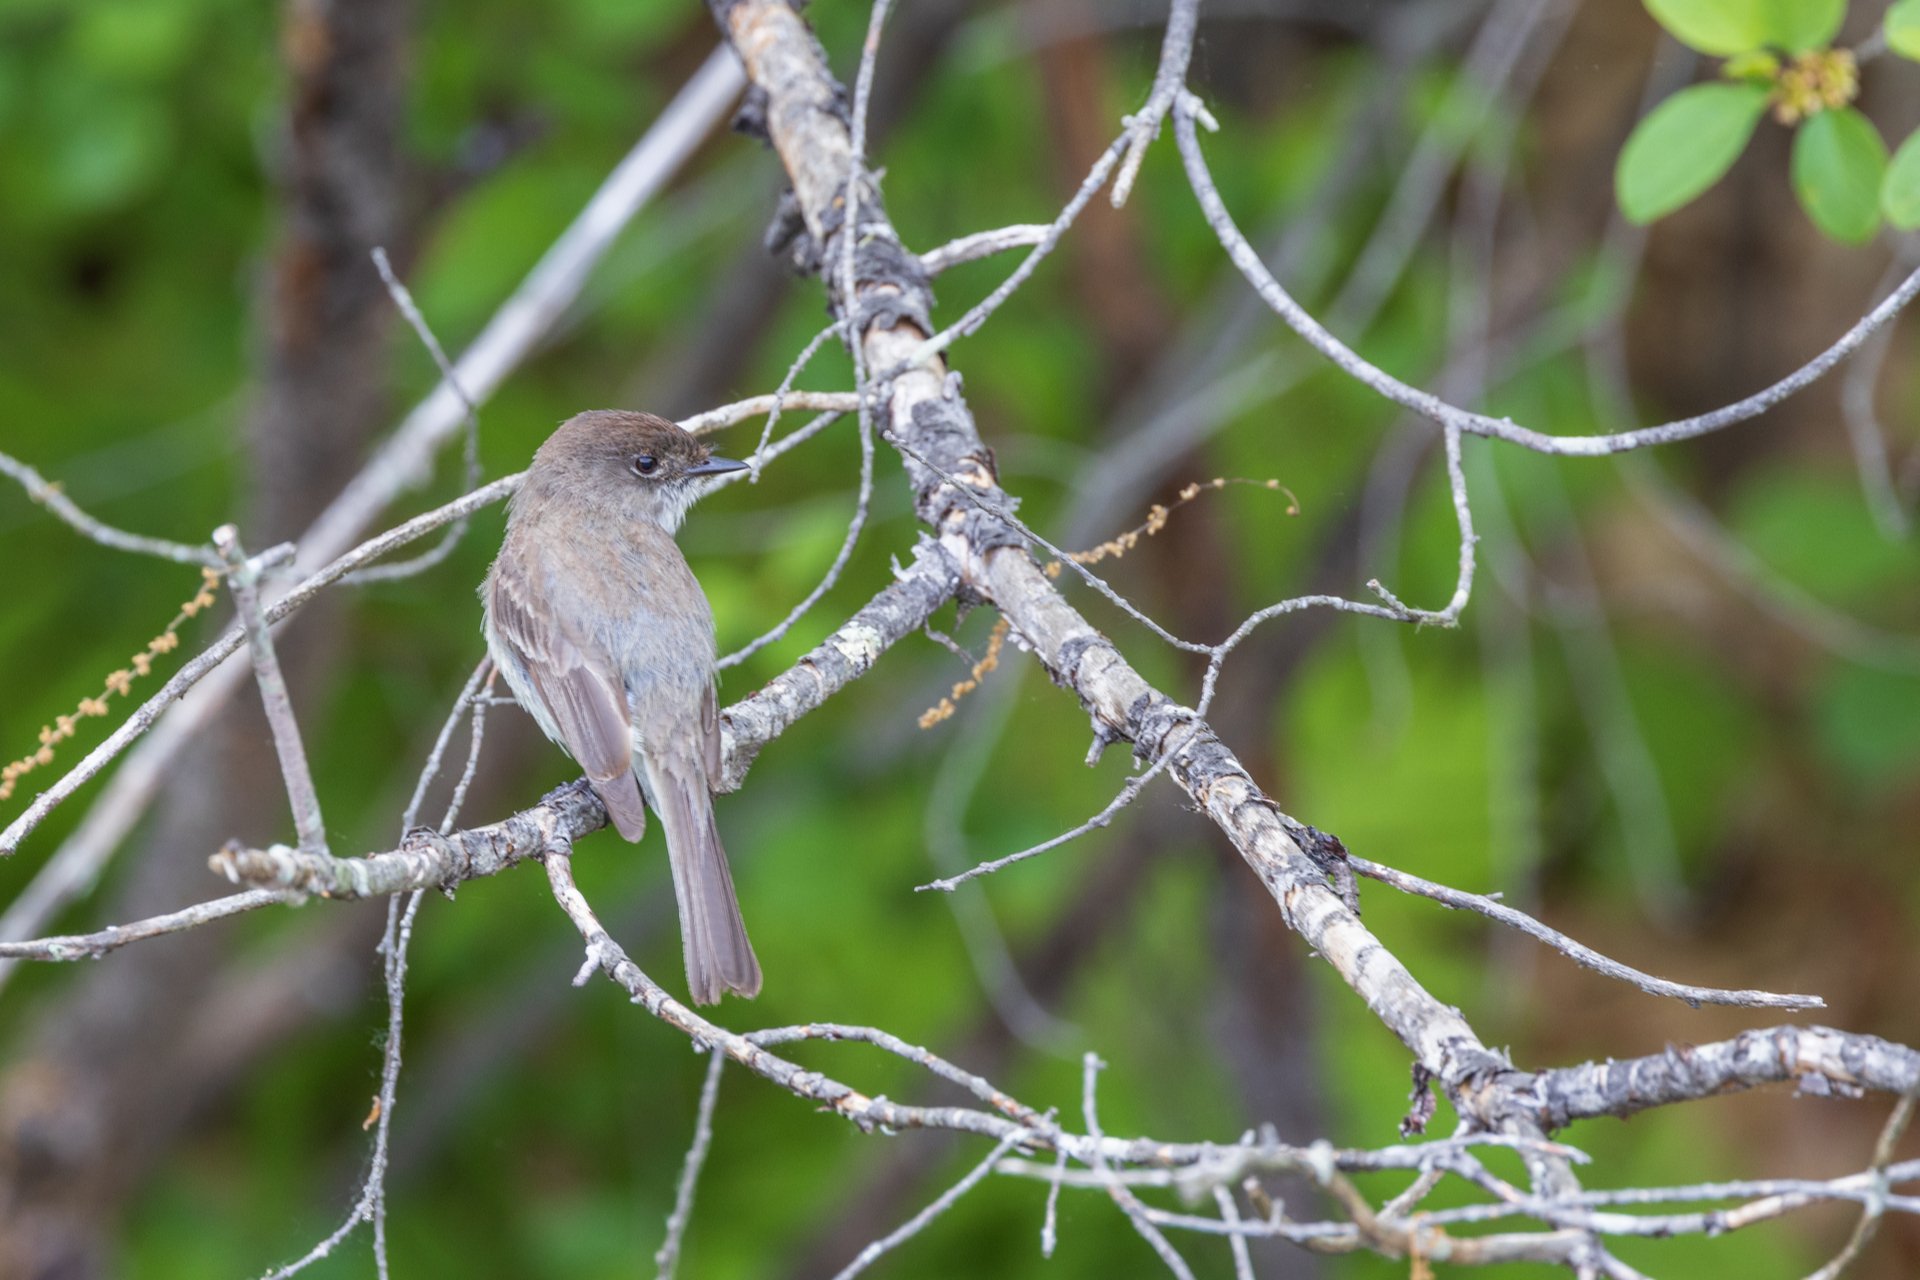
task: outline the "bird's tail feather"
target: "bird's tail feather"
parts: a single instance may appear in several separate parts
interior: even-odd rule
[[[664,829],[680,919],[685,964],[691,998],[698,1004],[712,1004],[729,991],[749,998],[759,993],[762,972],[748,940],[702,770],[648,761],[649,788]]]

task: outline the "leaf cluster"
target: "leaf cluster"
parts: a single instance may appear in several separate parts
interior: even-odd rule
[[[1636,223],[1649,223],[1690,203],[1720,180],[1744,152],[1770,107],[1778,123],[1795,129],[1789,176],[1801,207],[1825,234],[1847,244],[1865,243],[1886,223],[1902,231],[1920,227],[1920,130],[1891,154],[1876,125],[1852,104],[1859,88],[1856,54],[1832,45],[1846,16],[1846,0],[1645,0],[1648,11],[1684,46],[1725,60],[1718,82],[1689,86],[1664,101],[1639,122],[1622,150],[1616,169],[1616,193],[1622,210]],[[1920,0],[1900,0],[1886,13],[1881,30],[1887,49],[1909,60],[1920,60]]]

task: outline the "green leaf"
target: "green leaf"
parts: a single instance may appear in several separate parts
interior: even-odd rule
[[[1760,5],[1763,43],[1797,53],[1829,45],[1838,31],[1845,16],[1846,0],[1764,0]]]
[[[1880,191],[1887,164],[1886,148],[1873,124],[1853,108],[1840,108],[1816,114],[1800,127],[1794,142],[1791,163],[1792,183],[1801,203],[1814,222],[1832,238],[1848,243],[1864,243],[1880,226]]]
[[[1890,223],[1899,230],[1912,230],[1920,227],[1920,131],[1916,131],[1897,150],[1886,172],[1880,194],[1880,207]]]
[[[1884,32],[1887,45],[1895,54],[1920,62],[1920,0],[1899,0],[1888,11],[1884,20]]]
[[[1771,86],[1781,72],[1781,61],[1779,56],[1768,50],[1756,50],[1733,56],[1723,64],[1721,71],[1722,79],[1745,81]]]
[[[1768,93],[1764,87],[1750,84],[1704,84],[1687,88],[1667,99],[1637,125],[1622,150],[1616,170],[1616,193],[1623,212],[1635,223],[1647,223],[1684,206],[1720,179],[1743,151],[1767,105]]]
[[[1845,14],[1846,0],[1645,0],[1649,12],[1679,41],[1701,52],[1725,58],[1767,47],[1778,47],[1796,53],[1828,45],[1838,31]]]
[[[1645,0],[1647,9],[1658,22],[1680,42],[1701,52],[1722,57],[1748,52],[1768,43],[1769,13],[1777,0]]]

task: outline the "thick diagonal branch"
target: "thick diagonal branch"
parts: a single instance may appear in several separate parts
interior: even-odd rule
[[[1498,1095],[1477,1086],[1512,1068],[1486,1048],[1458,1012],[1434,998],[1368,930],[1329,885],[1324,871],[1292,840],[1277,808],[1204,722],[1144,681],[1112,643],[1069,604],[1030,557],[1019,534],[941,477],[971,486],[992,508],[1011,510],[964,398],[939,355],[917,356],[931,328],[932,296],[920,265],[901,247],[870,176],[862,173],[853,297],[834,297],[835,311],[856,316],[868,367],[892,372],[881,417],[889,436],[906,444],[918,511],[959,565],[967,585],[999,607],[1056,681],[1075,695],[1106,736],[1130,740],[1145,761],[1169,757],[1166,771],[1223,829],[1278,902],[1290,925],[1324,956],[1463,1108]],[[756,85],[767,93],[769,134],[788,172],[807,230],[820,241],[821,261],[835,261],[853,152],[837,89],[817,42],[785,0],[713,0],[713,7]],[[1512,1114],[1476,1115],[1493,1129],[1532,1123]]]

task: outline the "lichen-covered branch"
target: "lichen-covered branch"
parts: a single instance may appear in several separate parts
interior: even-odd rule
[[[1559,1129],[1577,1120],[1602,1116],[1625,1117],[1643,1110],[1773,1083],[1792,1082],[1804,1093],[1848,1095],[1868,1091],[1903,1094],[1920,1087],[1920,1051],[1875,1037],[1828,1028],[1787,1026],[1748,1031],[1732,1039],[1704,1045],[1673,1046],[1656,1055],[1542,1071],[1532,1085],[1544,1126]]]
[[[885,388],[887,429],[933,466],[906,460],[918,511],[959,565],[966,584],[999,607],[1056,681],[1075,694],[1104,734],[1133,742],[1143,759],[1157,760],[1175,740],[1188,739],[1167,771],[1229,835],[1309,944],[1326,957],[1458,1102],[1499,1096],[1467,1088],[1510,1068],[1483,1045],[1459,1013],[1433,997],[1367,929],[1328,884],[1327,872],[1294,843],[1274,806],[1227,748],[1183,708],[1147,684],[1112,643],[1073,608],[1029,556],[1021,536],[957,490],[962,483],[1003,510],[1015,504],[1003,491],[963,396],[939,354],[918,355],[930,329],[931,293],[923,273],[901,247],[870,178],[863,176],[855,298],[835,298],[836,311],[865,318],[860,334],[869,368],[897,371]],[[822,242],[823,260],[833,262],[841,192],[853,180],[848,126],[834,108],[839,96],[823,55],[799,17],[783,0],[715,0],[714,9],[757,86],[766,93],[768,131],[787,170],[805,226]],[[1489,1127],[1502,1128],[1514,1117],[1488,1113]],[[1172,735],[1182,725],[1198,733]]]

